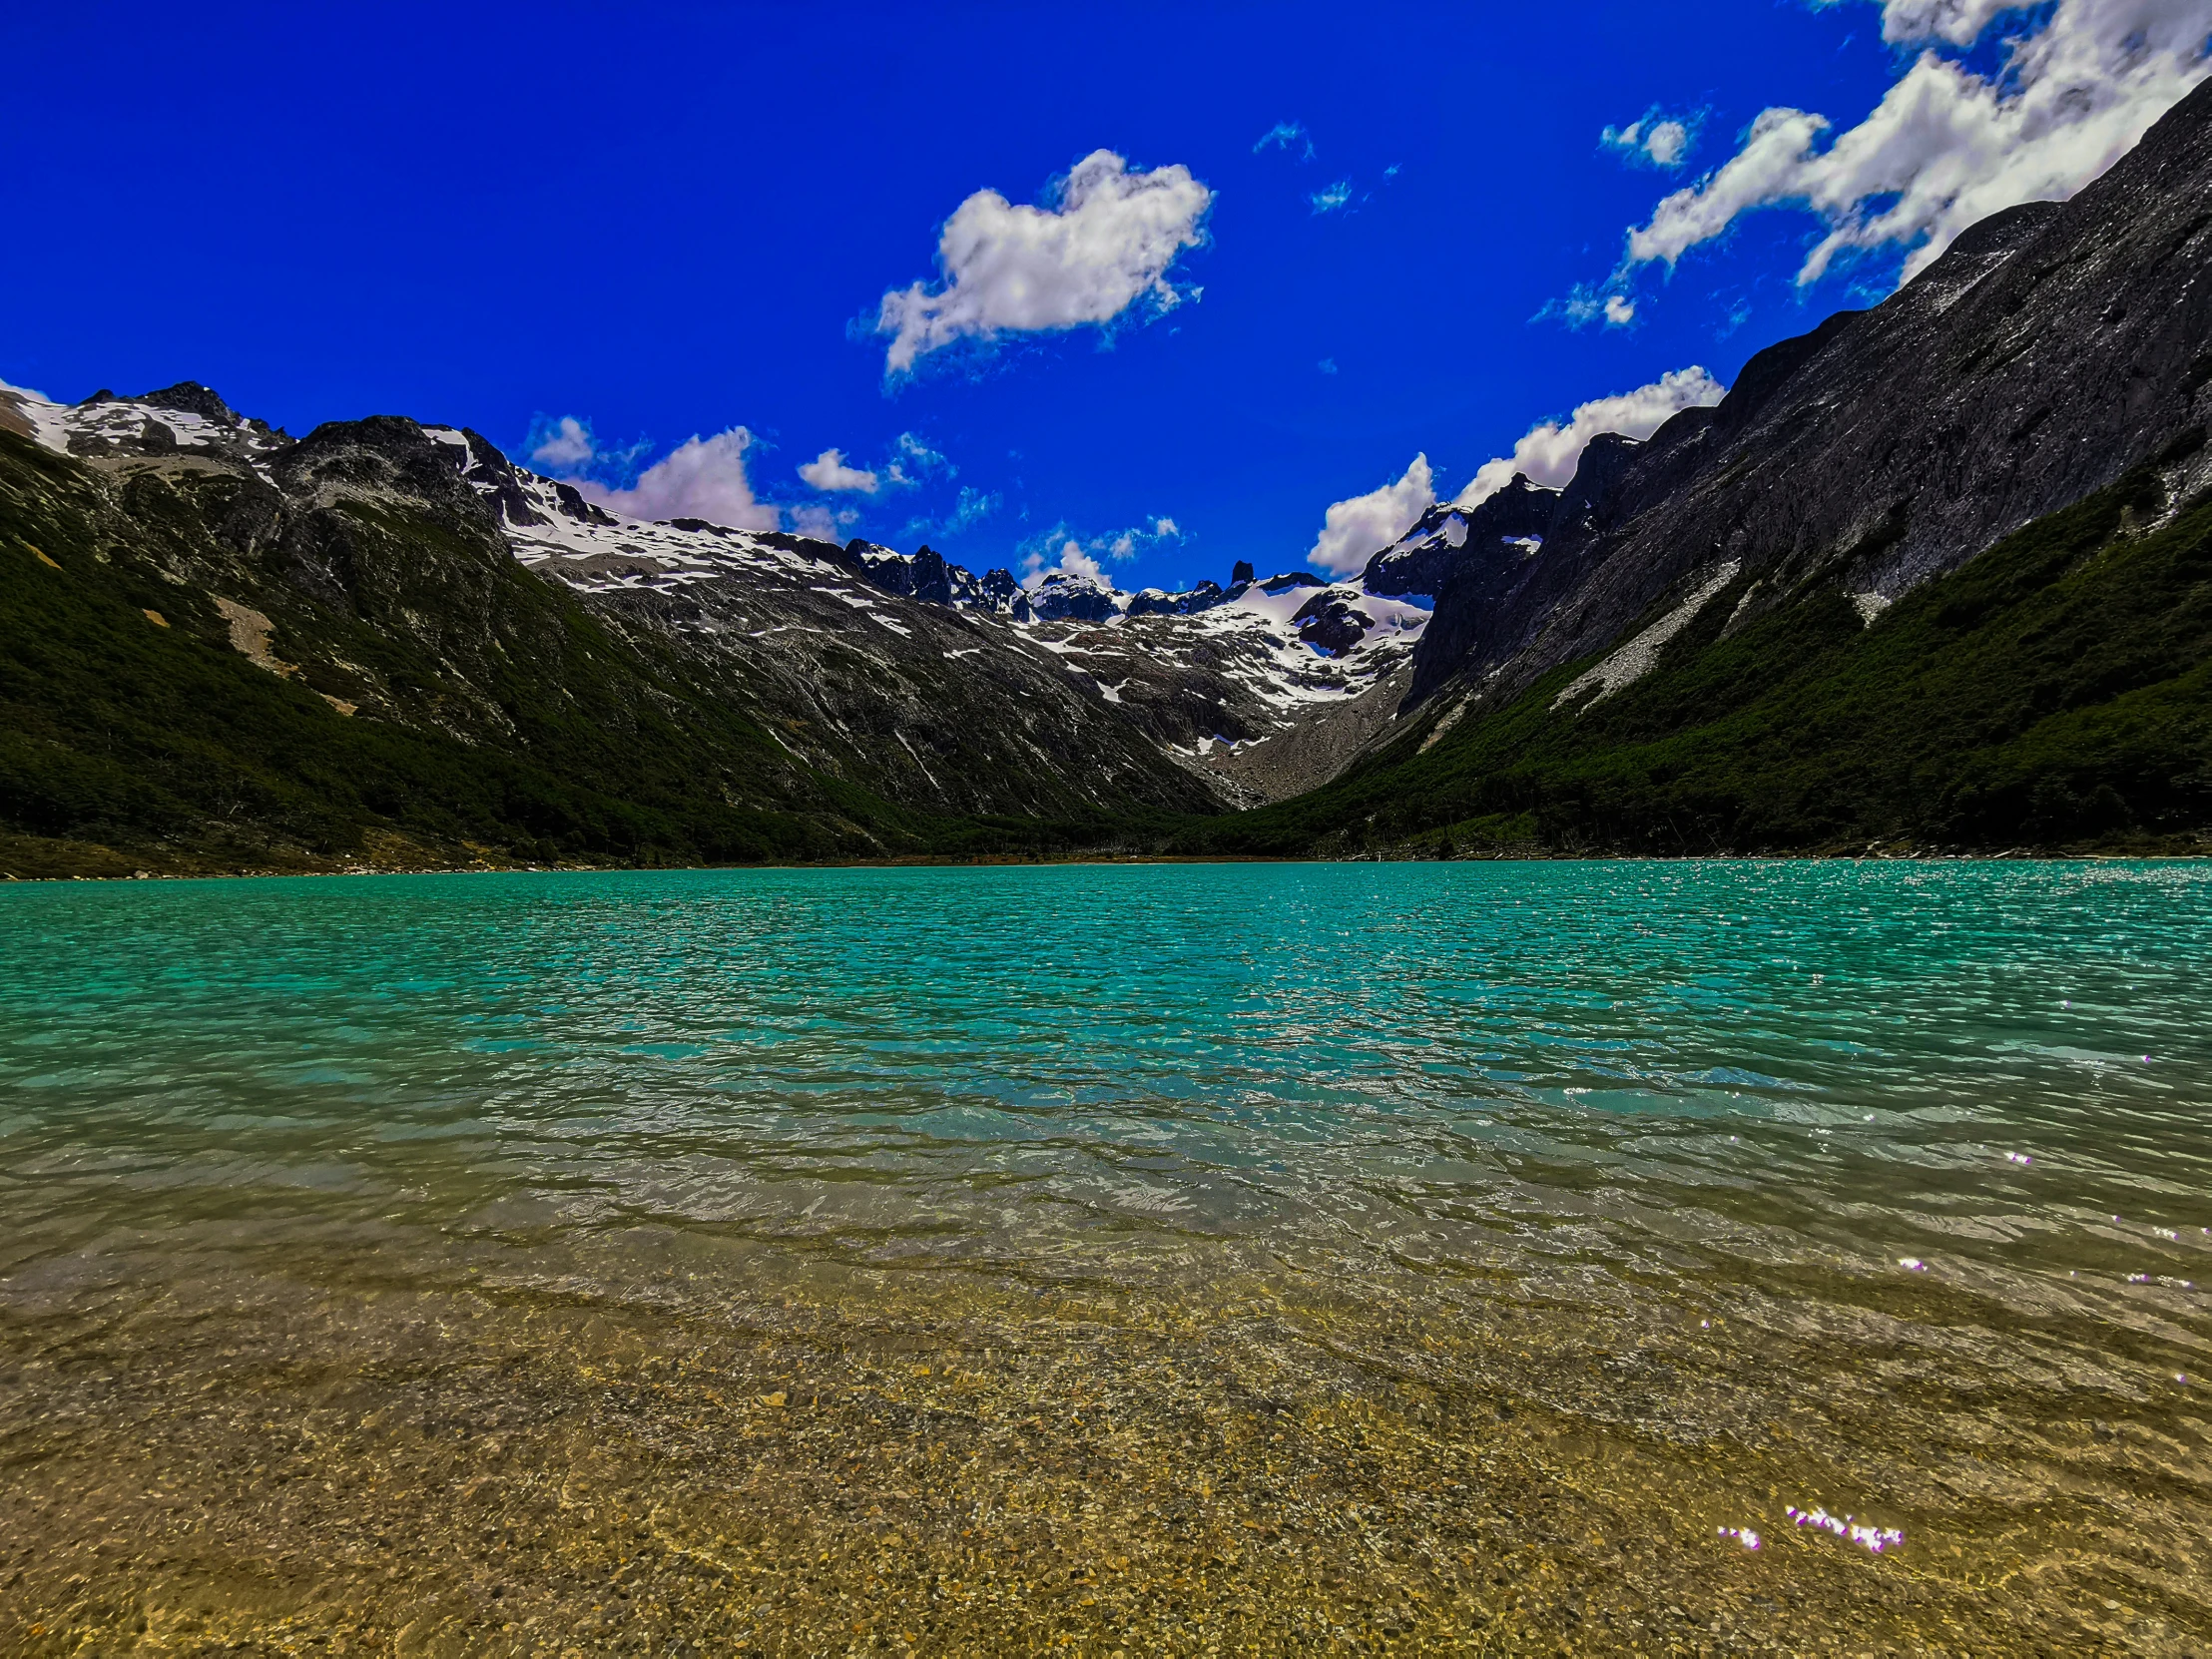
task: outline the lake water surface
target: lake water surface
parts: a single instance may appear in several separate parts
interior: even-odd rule
[[[15,886],[0,904],[0,1648],[183,1651],[2190,1651],[2212,1640],[2212,1473],[2201,1373],[2212,1359],[2212,867],[2199,863],[1632,863],[1088,866],[535,874]]]

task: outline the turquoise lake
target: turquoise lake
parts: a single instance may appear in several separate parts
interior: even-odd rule
[[[74,1412],[76,1471],[140,1460],[217,1512],[265,1513],[206,1471],[312,1406],[287,1368],[312,1329],[354,1388],[421,1340],[438,1299],[478,1298],[506,1353],[703,1352],[741,1328],[763,1356],[858,1352],[957,1353],[987,1394],[996,1355],[1079,1339],[1134,1457],[1218,1458],[1198,1514],[1248,1466],[1146,1426],[1159,1342],[1194,1344],[1176,1376],[1275,1367],[1271,1412],[1427,1390],[1402,1419],[1439,1447],[1456,1400],[1497,1397],[1482,1432],[1551,1436],[1525,1466],[1621,1521],[1657,1492],[1681,1537],[1647,1562],[1657,1606],[1705,1595],[1746,1630],[1790,1596],[1725,1583],[1749,1527],[1847,1632],[1894,1642],[1968,1605],[1971,1574],[2016,1576],[2016,1612],[2088,1649],[2168,1651],[2206,1631],[2204,1383],[2212,1352],[2212,867],[2199,863],[1595,862],[1084,866],[509,874],[24,885],[0,893],[0,1306],[16,1495],[72,1527],[52,1424]],[[139,1425],[259,1365],[258,1404],[166,1438]],[[937,1561],[939,1498],[911,1478],[901,1547]],[[1881,1552],[1801,1517],[1817,1505],[1900,1532]],[[591,1456],[612,1456],[602,1396],[580,1394],[545,1421],[593,1422]],[[1383,1626],[1410,1642],[1447,1592],[1439,1578]],[[278,1603],[240,1592],[203,1619],[268,1620]],[[806,1398],[879,1397],[849,1375]],[[812,1611],[728,1615],[798,1632]]]

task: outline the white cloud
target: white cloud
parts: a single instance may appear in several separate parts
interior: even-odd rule
[[[735,529],[774,530],[780,525],[778,508],[755,500],[746,471],[745,455],[755,439],[746,427],[736,426],[707,439],[696,435],[643,472],[629,488],[613,489],[592,482],[579,482],[578,488],[587,498],[616,511],[647,520],[694,517]]]
[[[1002,496],[995,492],[987,492],[963,485],[952,510],[941,518],[935,520],[918,516],[908,521],[903,532],[908,537],[925,537],[948,538],[958,535],[994,515],[1003,504]]]
[[[1678,166],[1684,159],[1690,143],[1690,132],[1685,124],[1674,121],[1663,121],[1654,126],[1646,136],[1643,143],[1644,153],[1660,167]]]
[[[1470,508],[1508,484],[1517,472],[1542,486],[1560,488],[1572,479],[1585,446],[1600,433],[1620,433],[1639,440],[1647,438],[1668,419],[1685,408],[1716,404],[1728,389],[1699,365],[1668,372],[1659,380],[1626,393],[1595,399],[1579,405],[1568,420],[1537,423],[1516,443],[1512,456],[1495,458],[1483,464],[1452,504]]]
[[[885,481],[892,486],[908,486],[917,484],[923,479],[941,473],[948,478],[957,476],[959,468],[908,430],[899,434],[893,445],[895,452],[885,471]]]
[[[879,480],[876,472],[846,465],[841,449],[830,448],[825,450],[813,461],[801,464],[797,470],[799,477],[812,488],[826,492],[856,491],[872,493],[877,489]]]
[[[1318,215],[1342,209],[1351,201],[1353,190],[1350,180],[1340,180],[1312,194],[1310,200],[1313,214]]]
[[[1071,537],[1060,541],[1057,547],[1034,549],[1023,557],[1022,586],[1033,591],[1050,576],[1061,574],[1088,579],[1108,588],[1113,586],[1097,559],[1085,551],[1082,545]]]
[[[576,471],[589,464],[595,457],[595,447],[592,434],[587,424],[573,416],[562,416],[540,434],[532,434],[538,440],[529,452],[531,460],[556,472]]]
[[[1253,146],[1253,153],[1258,154],[1273,146],[1288,152],[1297,149],[1302,151],[1301,160],[1314,160],[1315,151],[1309,134],[1300,122],[1279,122],[1259,139]]]
[[[845,532],[858,521],[859,515],[855,509],[848,507],[834,509],[824,503],[810,503],[789,509],[789,528],[794,533],[828,541],[845,540]]]
[[[580,484],[587,478],[616,487],[628,482],[640,461],[653,447],[643,436],[631,444],[609,447],[598,438],[590,421],[570,414],[553,419],[541,413],[534,415],[522,448],[530,463],[553,475],[576,480]]]
[[[2022,9],[2019,0],[1882,0],[1884,16],[1883,39],[1892,44],[1939,38],[1959,47],[1970,46],[1996,17],[2007,11]],[[1836,4],[1839,0],[1816,0],[1816,4]]]
[[[1416,455],[1400,478],[1370,493],[1334,503],[1327,510],[1324,529],[1307,556],[1308,562],[1336,576],[1356,573],[1375,553],[1398,539],[1434,501],[1432,472],[1424,454]]]
[[[1063,519],[1027,546],[1022,562],[1025,584],[1032,586],[1049,574],[1060,570],[1104,581],[1104,563],[1126,563],[1162,541],[1188,541],[1174,517],[1156,515],[1146,524],[1083,538],[1074,533]]]
[[[943,283],[933,292],[919,282],[882,295],[876,331],[891,336],[885,359],[888,374],[908,373],[921,356],[968,338],[989,339],[1002,332],[1058,330],[1109,323],[1142,300],[1164,311],[1185,297],[1165,276],[1184,249],[1200,245],[1213,194],[1182,165],[1132,172],[1122,157],[1103,148],[1082,159],[1058,187],[1051,208],[1012,204],[993,190],[980,191],[963,202],[943,227],[938,252]]]
[[[1600,135],[1600,144],[1621,154],[1625,159],[1664,169],[1681,167],[1693,146],[1702,115],[1685,117],[1667,116],[1656,107],[1625,127],[1607,126]]]
[[[1607,327],[1627,326],[1636,315],[1636,302],[1618,287],[1582,283],[1575,286],[1565,298],[1548,301],[1530,320],[1557,319],[1576,330],[1601,319]]]
[[[1829,227],[1800,270],[1799,282],[1815,281],[1844,252],[1906,247],[1905,279],[1931,264],[1962,230],[2001,209],[2034,200],[2064,200],[2104,172],[2165,111],[2212,71],[2204,49],[2212,28],[2212,0],[2060,0],[2044,15],[1989,0],[1883,0],[1884,38],[1894,44],[1923,43],[1927,48],[1864,121],[1816,149],[1833,124],[1821,114],[1780,107],[1763,111],[1730,161],[1702,181],[1659,202],[1649,223],[1629,233],[1627,263],[1675,262],[1689,249],[1720,236],[1746,211],[1789,203],[1816,213]],[[1987,75],[1941,53],[1975,46],[2001,17],[2029,32],[1988,44],[2000,61]]]

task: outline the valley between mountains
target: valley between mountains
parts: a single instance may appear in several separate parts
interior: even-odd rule
[[[0,388],[0,867],[17,876],[485,865],[1137,855],[1302,856],[2206,849],[2212,807],[2212,83],[2071,202],[2020,206],[1983,221],[1893,297],[1756,354],[1718,407],[1684,410],[1646,440],[1598,437],[1563,490],[1516,480],[1472,506],[1437,506],[1349,582],[1245,565],[1182,593],[965,569],[933,553],[613,514],[465,430],[382,414],[287,437],[194,384],[67,405]]]

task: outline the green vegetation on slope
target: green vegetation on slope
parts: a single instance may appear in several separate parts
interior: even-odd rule
[[[2021,530],[1952,574],[1922,586],[1867,626],[1836,586],[1812,588],[1728,638],[1719,637],[1752,578],[1727,588],[1667,647],[1648,676],[1611,698],[1552,711],[1553,700],[1591,660],[1553,670],[1501,710],[1475,711],[1436,737],[1446,697],[1402,739],[1331,786],[1264,811],[1188,826],[1174,842],[1181,851],[1274,854],[1400,848],[1469,853],[1510,847],[1663,853],[1858,850],[1878,841],[1986,851],[2014,847],[2195,845],[2212,826],[2212,498],[2199,498],[2154,532],[2139,531],[2164,505],[2158,479],[2147,471]]]
[[[317,867],[345,861],[428,864],[500,859],[672,863],[992,853],[1061,847],[1103,827],[929,818],[808,769],[670,656],[616,637],[562,591],[431,521],[353,502],[316,553],[346,564],[354,585],[344,604],[309,604],[269,565],[215,542],[205,528],[237,480],[133,478],[111,497],[70,461],[0,432],[0,869],[25,874],[160,868]],[[236,651],[213,594],[262,608],[276,621],[269,654],[312,667],[281,676]],[[342,714],[333,702],[363,699],[372,685],[392,718]]]
[[[276,547],[234,531],[255,486],[232,475],[142,474],[115,484],[0,432],[0,869],[22,874],[521,860],[659,863],[1047,854],[1115,843],[1197,855],[1304,855],[1380,851],[1822,851],[1901,843],[1924,847],[2200,847],[2212,823],[2212,497],[2170,515],[2149,471],[2029,527],[1866,625],[1836,586],[1812,585],[1723,638],[1751,577],[1719,593],[1638,683],[1603,701],[1551,708],[1585,662],[1562,665],[1498,709],[1440,696],[1398,741],[1330,787],[1259,812],[1212,819],[956,819],[913,812],[808,767],[687,661],[609,627],[466,530],[395,504],[345,500]],[[267,615],[266,664],[243,655],[217,596]]]

